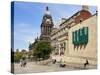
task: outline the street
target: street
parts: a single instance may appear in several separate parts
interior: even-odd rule
[[[16,63],[15,65],[14,63],[14,73],[16,74],[29,73],[34,73],[45,72],[49,72],[62,71],[68,71],[75,70],[79,70],[83,69],[82,66],[83,65],[79,65],[77,66],[76,64],[76,67],[72,67],[74,66],[71,64],[73,66],[68,65],[65,66],[67,67],[59,67],[59,63],[54,64],[50,63],[46,65],[40,64],[40,62],[28,62],[26,66],[27,67],[21,67],[20,64]],[[88,70],[90,68],[93,69],[91,68],[95,69],[97,67],[95,66],[91,66],[89,67],[88,66]],[[75,65],[75,64],[74,63],[74,65]]]
[[[35,63],[37,62],[28,62],[26,66],[27,67],[21,67],[20,64],[14,64],[14,72],[15,74],[28,73],[32,73],[36,72],[34,73],[38,72],[36,73],[41,72],[48,72],[59,71],[70,70],[74,70],[74,68],[70,67],[62,68],[58,66],[60,65],[54,64],[50,65],[52,64],[48,65],[40,65]]]

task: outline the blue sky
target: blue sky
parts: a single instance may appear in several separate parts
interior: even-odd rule
[[[67,18],[71,16],[78,11],[82,9],[80,5],[74,5],[60,4],[42,3],[26,2],[20,2],[18,1],[14,3],[14,49],[15,51],[18,47],[19,50],[25,49],[28,50],[29,42],[34,42],[34,39],[38,36],[40,35],[40,27],[43,15],[44,15],[46,6],[48,6],[53,19],[54,25],[57,25],[61,19],[63,16],[63,18]],[[94,6],[90,6],[89,9],[92,14],[94,14],[95,13],[97,8]]]

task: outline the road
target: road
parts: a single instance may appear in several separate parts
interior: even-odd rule
[[[28,62],[26,66],[27,67],[21,67],[20,64],[16,63],[15,65],[14,63],[14,73],[17,74],[29,73],[33,73],[46,72],[50,72],[61,71],[65,71],[78,70],[82,69],[82,66],[79,67],[79,64],[78,67],[75,67],[67,65],[68,66],[61,68],[63,67],[59,67],[59,63],[54,64],[50,63],[46,65],[40,64],[42,62]],[[92,68],[96,68],[94,65]],[[72,65],[72,64],[71,63],[71,65]],[[91,67],[90,66],[90,68],[91,68]]]

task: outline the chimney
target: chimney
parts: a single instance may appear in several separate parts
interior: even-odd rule
[[[67,19],[66,18],[62,18],[62,22],[65,22]]]

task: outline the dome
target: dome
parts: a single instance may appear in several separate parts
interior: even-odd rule
[[[48,7],[47,5],[45,13],[46,15],[50,15],[50,12]]]

